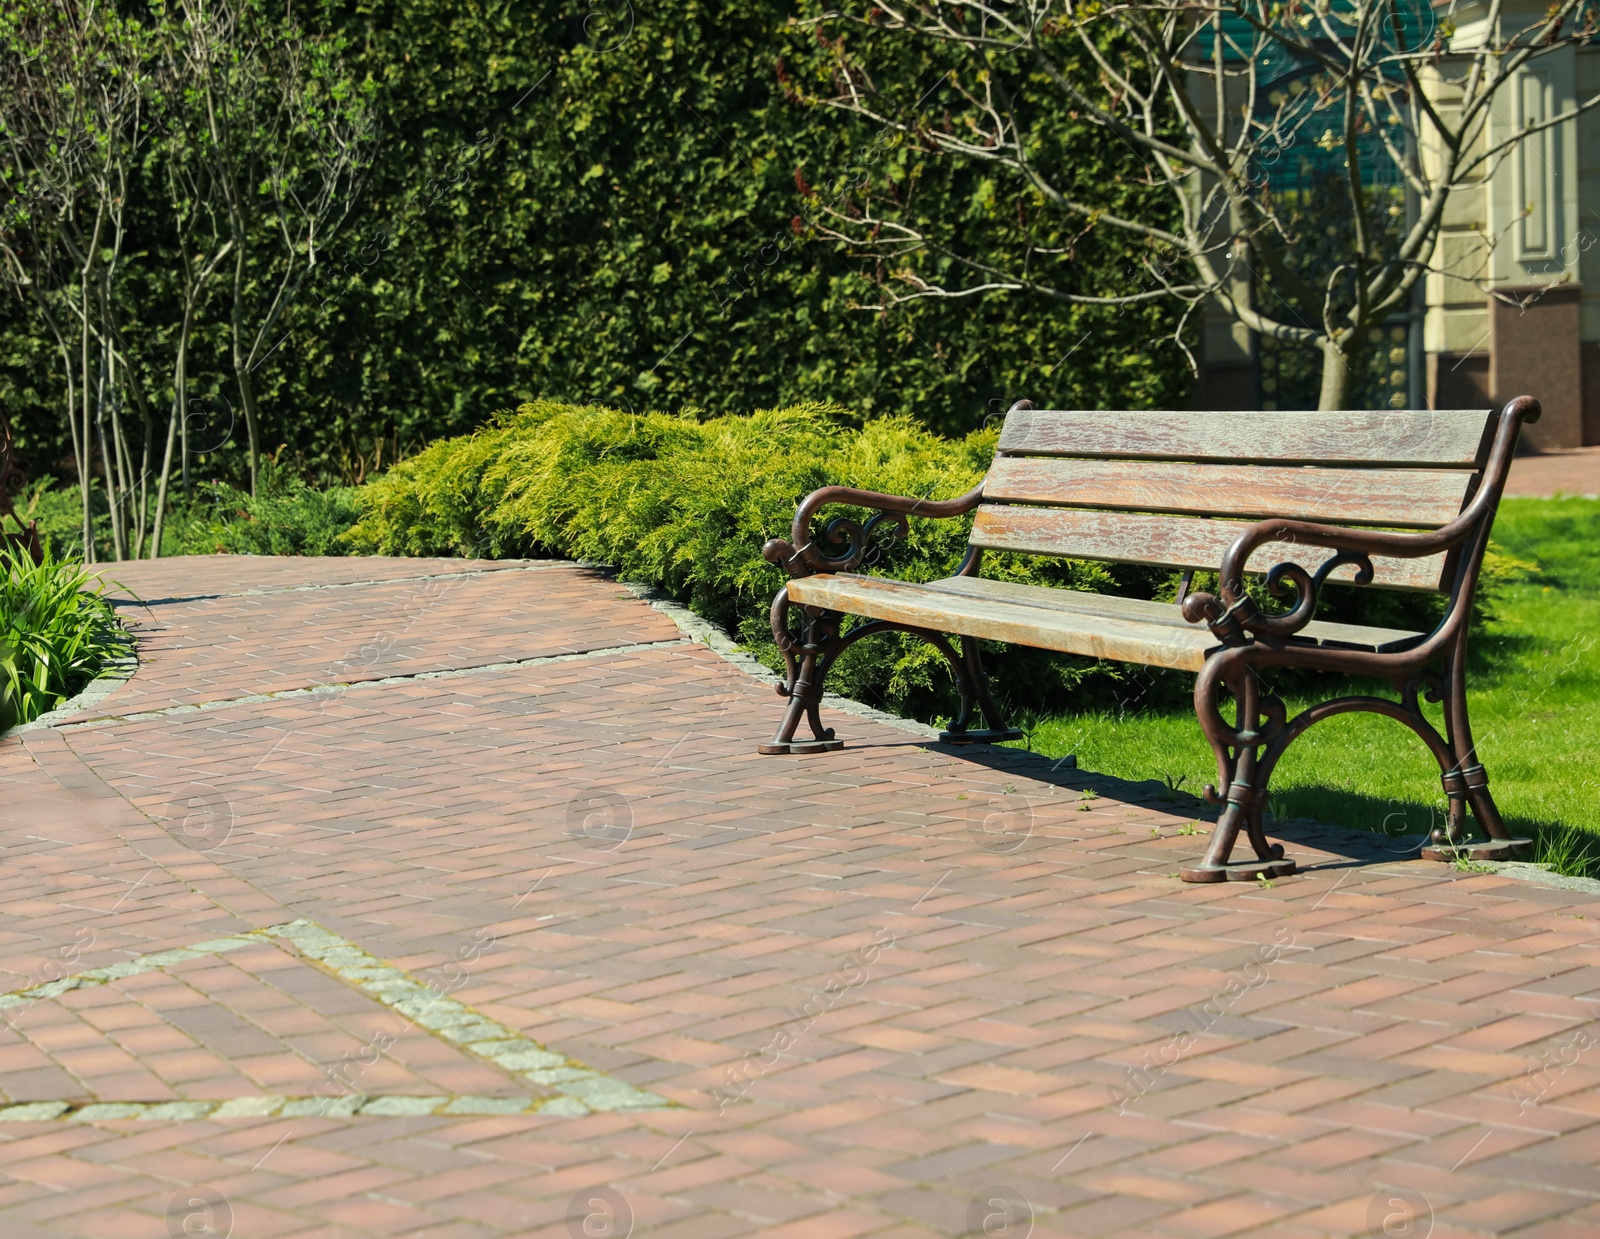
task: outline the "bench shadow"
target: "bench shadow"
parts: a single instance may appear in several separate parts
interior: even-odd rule
[[[1349,868],[1415,858],[1439,812],[1425,804],[1366,797],[1343,788],[1307,786],[1294,789],[1294,797],[1310,796],[1363,809],[1351,815],[1357,820],[1377,814],[1379,820],[1391,820],[1399,829],[1391,833],[1297,816],[1267,824],[1268,839],[1283,842],[1292,856],[1297,845],[1316,849],[1338,859],[1311,862],[1305,869]],[[1023,749],[977,744],[964,746],[925,741],[921,747],[1000,773],[1016,775],[1071,791],[1093,790],[1097,795],[1142,807],[1170,818],[1174,827],[1196,820],[1208,826],[1216,821],[1219,810],[1196,795],[1171,789],[1159,780],[1130,780],[1077,768],[1069,758],[1053,758]],[[1507,818],[1514,833],[1531,834],[1537,824]],[[1203,850],[1203,839],[1196,839],[1197,853]]]

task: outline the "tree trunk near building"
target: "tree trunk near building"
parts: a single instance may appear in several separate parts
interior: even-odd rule
[[[1321,343],[1323,362],[1318,409],[1325,411],[1345,410],[1352,391],[1357,336],[1353,333]]]

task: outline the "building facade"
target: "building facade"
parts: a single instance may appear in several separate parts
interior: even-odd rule
[[[1533,135],[1452,193],[1431,265],[1410,313],[1370,330],[1371,373],[1364,375],[1355,403],[1368,407],[1488,408],[1525,392],[1540,398],[1544,417],[1524,433],[1531,446],[1545,450],[1600,444],[1600,108]],[[1312,360],[1261,340],[1213,308],[1205,325],[1205,365],[1196,401],[1214,407],[1263,408],[1308,407],[1305,383],[1293,382],[1294,368],[1304,369]],[[1484,137],[1491,145],[1523,126],[1574,111],[1600,91],[1600,42],[1558,48],[1532,62],[1496,97]],[[1486,37],[1487,5],[1455,5],[1453,47]],[[1433,80],[1432,102],[1444,112],[1459,97],[1446,62]],[[1506,3],[1502,27],[1538,20],[1544,6]]]

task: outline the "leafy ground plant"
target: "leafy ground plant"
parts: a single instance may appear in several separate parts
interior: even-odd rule
[[[124,645],[122,629],[100,586],[80,562],[58,560],[47,548],[42,564],[5,542],[0,542],[0,731],[37,718],[95,678]]]
[[[356,522],[355,489],[346,487],[315,488],[307,484],[271,458],[262,458],[257,496],[218,479],[197,484],[192,494],[171,497],[161,548],[163,556],[224,553],[271,555],[341,555],[349,553],[340,536]],[[76,485],[61,485],[47,476],[33,483],[20,499],[18,509],[23,521],[35,520],[59,556],[76,558],[82,555],[80,491]],[[110,526],[99,485],[92,488],[96,535],[102,546],[108,544]]]

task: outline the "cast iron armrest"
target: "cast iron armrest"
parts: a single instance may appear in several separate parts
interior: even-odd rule
[[[819,573],[847,572],[859,565],[869,549],[873,530],[886,519],[894,524],[897,538],[909,535],[908,516],[946,518],[968,513],[982,501],[982,483],[978,487],[956,498],[942,501],[897,496],[839,486],[822,487],[804,498],[794,518],[790,540],[771,539],[762,547],[764,559],[784,567],[793,579]],[[812,533],[812,520],[818,509],[835,502],[874,510],[875,514],[863,523],[841,516],[829,522],[820,535],[820,541],[847,548],[840,554],[830,555],[821,549],[818,536]]]
[[[1369,555],[1379,553],[1399,558],[1421,557],[1458,545],[1473,531],[1470,521],[1446,540],[1439,537],[1445,530],[1425,535],[1394,534],[1341,528],[1300,521],[1274,518],[1258,522],[1242,533],[1225,554],[1219,575],[1221,597],[1204,591],[1187,595],[1182,602],[1182,614],[1191,623],[1205,622],[1223,645],[1244,645],[1252,637],[1290,637],[1313,619],[1323,584],[1334,570],[1343,565],[1356,565],[1355,585],[1370,584],[1374,573]],[[1243,573],[1250,556],[1264,544],[1284,542],[1336,551],[1312,572],[1292,561],[1277,562],[1266,574],[1266,588],[1276,598],[1288,598],[1292,588],[1296,601],[1293,609],[1278,615],[1264,615],[1243,587]]]
[[[1372,553],[1401,559],[1422,557],[1458,547],[1494,515],[1505,482],[1521,422],[1535,422],[1541,414],[1537,400],[1522,396],[1508,403],[1501,412],[1479,486],[1471,500],[1453,520],[1437,530],[1415,533],[1347,528],[1275,517],[1254,523],[1239,536],[1224,555],[1219,574],[1221,597],[1203,592],[1186,596],[1181,611],[1192,624],[1204,620],[1223,645],[1244,645],[1252,637],[1285,638],[1297,632],[1313,619],[1321,587],[1331,572],[1343,565],[1356,565],[1355,584],[1369,584],[1373,578]],[[1313,574],[1294,562],[1280,562],[1269,570],[1265,583],[1273,597],[1285,598],[1293,586],[1296,605],[1283,615],[1264,615],[1244,590],[1243,575],[1248,558],[1262,545],[1279,541],[1334,550],[1336,554],[1324,561]]]

